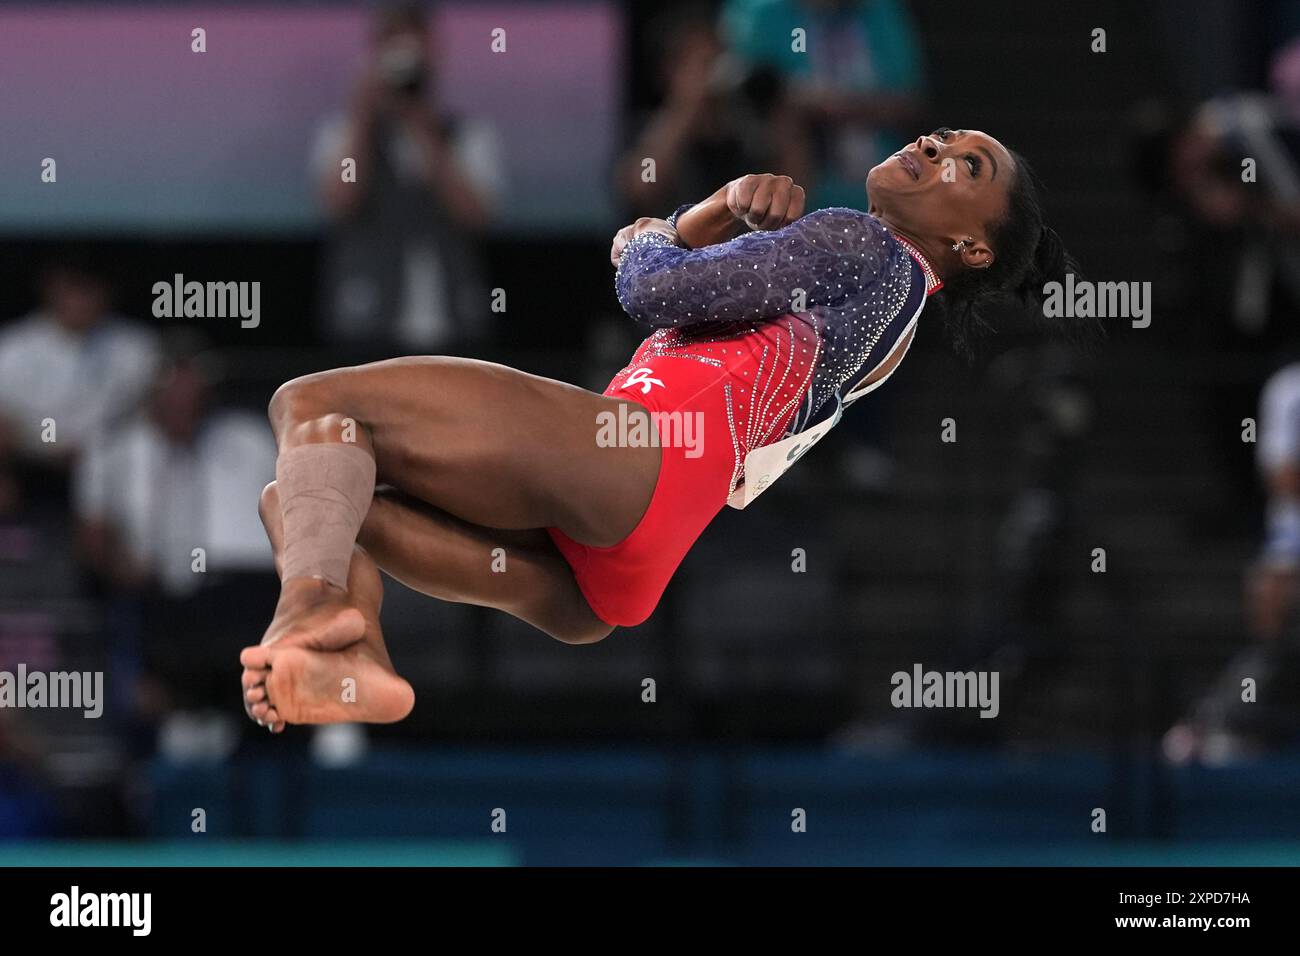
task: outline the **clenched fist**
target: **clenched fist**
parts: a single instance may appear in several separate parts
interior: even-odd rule
[[[805,191],[788,176],[769,174],[748,174],[729,183],[726,188],[726,205],[732,215],[753,230],[771,230],[780,228],[802,217],[805,204]]]

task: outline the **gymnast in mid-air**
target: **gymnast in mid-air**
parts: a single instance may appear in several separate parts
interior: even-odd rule
[[[410,713],[415,694],[389,660],[379,627],[382,572],[437,599],[498,608],[567,643],[588,644],[648,619],[685,554],[724,505],[747,506],[836,423],[847,408],[892,375],[908,350],[927,299],[941,290],[942,321],[961,350],[981,326],[980,307],[1001,294],[1041,301],[1044,286],[1074,268],[1054,231],[1045,226],[1033,177],[1023,159],[984,132],[942,128],[907,145],[866,176],[869,211],[832,207],[804,214],[804,190],[785,176],[745,174],[666,219],[643,218],[617,232],[611,251],[618,300],[630,318],[654,329],[601,394],[496,364],[456,357],[408,357],[311,374],[282,384],[268,406],[279,450],[275,479],[259,502],[281,580],[279,604],[260,644],[242,651],[244,705],[250,717],[275,733],[290,724],[398,721]],[[685,416],[701,427],[689,444],[672,427]],[[632,423],[621,440],[609,441],[609,422]],[[638,417],[656,441],[631,440]]]

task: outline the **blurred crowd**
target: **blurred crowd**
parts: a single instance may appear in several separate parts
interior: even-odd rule
[[[1207,346],[1229,350],[1244,341],[1259,343],[1274,355],[1271,373],[1263,381],[1254,373],[1234,383],[1232,369],[1224,368],[1224,385],[1207,393],[1207,417],[1223,419],[1224,433],[1254,444],[1258,479],[1266,501],[1261,518],[1263,544],[1243,572],[1244,643],[1221,672],[1190,701],[1187,714],[1164,735],[1164,753],[1171,761],[1219,764],[1293,742],[1300,729],[1300,709],[1293,702],[1300,675],[1295,613],[1300,595],[1300,360],[1295,329],[1300,326],[1300,35],[1300,14],[1266,18],[1264,81],[1260,88],[1223,90],[1208,99],[1141,103],[1133,112],[1137,179],[1159,201],[1161,233],[1186,263],[1187,300],[1220,318],[1205,330]],[[1223,408],[1239,409],[1244,399],[1256,410],[1248,421],[1223,414]],[[1242,707],[1244,681],[1254,685],[1258,707]]]
[[[0,835],[58,832],[68,819],[42,795],[61,780],[48,759],[56,734],[108,759],[75,764],[124,805],[132,765],[160,752],[175,760],[221,759],[254,730],[238,709],[234,662],[253,622],[268,620],[278,587],[255,508],[261,487],[274,476],[275,447],[260,411],[222,398],[229,359],[194,326],[116,313],[115,285],[89,246],[54,250],[32,282],[40,306],[29,315],[0,317],[0,666],[105,670],[111,702],[101,726],[71,730],[52,719],[0,708]],[[658,9],[635,36],[632,58],[648,66],[630,91],[623,150],[611,158],[608,184],[625,219],[665,215],[747,171],[787,173],[808,190],[808,207],[865,206],[864,175],[930,118],[921,40],[905,0],[727,0]],[[371,20],[368,58],[347,100],[321,119],[303,161],[322,210],[316,335],[343,363],[416,353],[471,351],[495,333],[486,314],[492,224],[510,191],[494,119],[448,110],[438,88],[440,44],[435,22],[420,6],[382,6]],[[1135,113],[1136,176],[1160,205],[1166,232],[1181,237],[1186,281],[1206,284],[1192,295],[1223,318],[1212,343],[1238,336],[1288,343],[1300,298],[1300,42],[1276,44],[1267,88],[1224,91],[1205,101],[1147,106]],[[1287,364],[1272,380],[1244,384],[1259,400],[1259,461],[1268,499],[1266,542],[1247,572],[1244,650],[1165,740],[1172,759],[1206,758],[1294,737],[1287,708],[1253,728],[1229,727],[1235,676],[1244,666],[1288,686],[1300,570],[1300,364]],[[1028,402],[1021,424],[1027,477],[999,522],[1003,612],[963,667],[1029,640],[1031,609],[1042,605],[1044,557],[1062,532],[1089,403],[1070,362],[1047,345],[1004,362],[1000,372]],[[892,395],[887,389],[847,421],[832,463],[840,482],[862,493],[888,490],[895,468],[879,437]],[[127,811],[98,815],[104,832],[120,833],[140,825]],[[1241,177],[1245,159],[1256,159],[1258,181]]]
[[[196,327],[117,314],[115,287],[90,244],[54,249],[32,279],[40,306],[0,325],[0,665],[105,670],[112,702],[102,726],[78,730],[126,764],[160,752],[176,760],[218,759],[233,752],[247,727],[236,706],[232,662],[250,638],[249,622],[268,618],[278,587],[255,507],[261,487],[274,476],[275,444],[258,411],[220,398],[227,359]],[[653,63],[654,103],[629,116],[626,151],[611,159],[610,189],[627,217],[668,214],[684,197],[702,198],[745,171],[785,172],[807,187],[812,206],[864,205],[864,174],[918,118],[922,71],[916,30],[902,0],[731,0],[717,9],[688,3],[656,13],[635,54]],[[403,354],[471,350],[488,336],[484,242],[507,191],[500,138],[491,117],[459,114],[444,107],[437,84],[441,51],[435,20],[419,4],[379,6],[370,23],[369,52],[348,100],[320,121],[304,162],[323,214],[317,337],[349,363]],[[58,722],[0,708],[0,764],[7,768],[0,794],[0,835],[55,826],[38,784],[48,784]],[[860,415],[856,476],[870,487],[888,472],[871,445],[872,419]],[[806,53],[793,53],[785,39],[795,26],[807,31]]]

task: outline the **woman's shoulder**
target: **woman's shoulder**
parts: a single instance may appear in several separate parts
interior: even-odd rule
[[[878,275],[911,269],[910,257],[893,236],[883,221],[870,213],[847,207],[828,207],[811,212],[798,220],[805,245],[822,253],[829,253],[837,262],[847,256],[857,260]]]
[[[853,222],[865,226],[876,226],[881,224],[880,220],[872,214],[852,207],[835,206],[814,210],[805,214],[804,219],[814,218],[821,221]]]
[[[805,229],[859,243],[864,241],[875,242],[885,245],[889,242],[889,232],[882,221],[870,213],[848,207],[828,207],[808,213],[798,221]]]

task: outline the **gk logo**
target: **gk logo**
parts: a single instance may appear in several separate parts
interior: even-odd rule
[[[664,383],[658,379],[650,377],[653,370],[647,367],[643,367],[635,370],[626,380],[625,385],[641,385],[643,394],[648,394],[654,384],[663,387]]]

